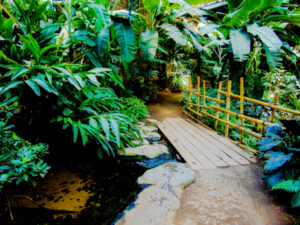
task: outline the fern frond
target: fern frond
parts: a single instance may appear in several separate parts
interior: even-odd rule
[[[285,180],[283,181],[282,181],[273,187],[272,190],[284,190],[288,192],[296,192],[300,191],[300,180]]]

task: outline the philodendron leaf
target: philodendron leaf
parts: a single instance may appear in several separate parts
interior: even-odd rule
[[[291,201],[291,205],[294,209],[294,207],[299,207],[300,205],[300,191],[298,191],[293,197]]]
[[[182,34],[182,32],[175,26],[171,24],[167,23],[164,24],[159,27],[166,31],[167,35],[179,45],[184,46],[187,44],[186,36]]]
[[[266,137],[264,137],[256,144],[259,145],[259,149],[260,151],[264,151],[269,150],[282,143],[282,141],[281,140],[277,141],[279,140],[274,140],[270,138]]]
[[[230,36],[234,57],[236,60],[241,62],[246,60],[248,59],[248,55],[250,52],[250,40],[249,35],[245,32],[242,31],[242,29],[239,29],[235,30],[231,30],[230,32]]]
[[[273,171],[281,167],[282,166],[292,158],[293,154],[293,153],[286,154],[282,152],[276,152],[270,151],[265,155],[268,159],[269,158],[266,162],[266,164],[264,168],[267,171]]]
[[[264,176],[263,179],[268,186],[272,188],[273,187],[279,183],[284,179],[284,176],[282,172],[280,171],[278,172],[273,174],[267,175]]]

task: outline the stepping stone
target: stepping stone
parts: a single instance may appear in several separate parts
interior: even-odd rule
[[[137,156],[135,155],[144,156],[150,158],[154,158],[160,155],[167,153],[169,153],[168,150],[167,146],[163,145],[143,145],[141,146],[140,146],[132,148],[125,148],[126,155],[129,156]],[[120,152],[121,155],[124,155],[124,152]]]

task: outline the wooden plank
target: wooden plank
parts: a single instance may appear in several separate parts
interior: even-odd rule
[[[181,135],[181,139],[182,141],[186,141],[195,147],[190,151],[195,151],[195,155],[197,153],[202,155],[205,156],[206,160],[207,160],[215,165],[215,166],[220,167],[227,167],[229,164],[224,161],[215,154],[210,148],[205,141],[201,140],[197,137],[196,137],[189,132],[189,128],[186,127],[182,124],[178,124],[175,119],[165,119],[164,121],[168,122],[172,127],[173,125],[173,129],[179,130]]]
[[[190,166],[193,170],[205,169],[206,167],[203,165],[198,161],[195,158],[190,152],[188,152],[184,145],[180,142],[178,140],[167,127],[163,124],[159,122],[158,125],[158,126],[160,130],[167,138],[170,142],[179,152],[179,153],[183,158]]]
[[[205,169],[210,169],[217,168],[217,166],[210,161],[202,154],[201,154],[197,151],[197,147],[196,147],[186,139],[183,138],[182,133],[177,127],[177,129],[172,126],[173,125],[169,123],[165,120],[164,119],[163,124],[177,139],[179,143],[180,141],[181,143],[188,152],[192,155],[193,155],[194,159],[198,161]],[[178,149],[177,148],[178,152],[182,152],[183,149],[179,148],[181,149]]]
[[[242,156],[248,160],[254,163],[257,162],[255,155],[253,155],[243,150],[234,144],[229,141],[226,137],[222,136],[215,132],[204,128],[204,127],[199,124],[195,123],[194,122],[187,119],[186,120],[194,126],[198,127],[200,129],[205,129],[206,133],[213,137],[216,141],[221,140],[222,140],[222,143],[231,149],[235,151]]]
[[[195,132],[200,136],[208,141],[213,145],[220,151],[224,153],[220,153],[220,157],[224,154],[225,154],[236,162],[237,162],[240,164],[249,164],[250,162],[249,160],[239,154],[235,151],[230,148],[226,145],[224,145],[223,140],[217,139],[214,138],[205,131],[205,132],[189,123],[189,122],[180,118],[179,120],[184,122],[190,124],[190,129],[194,132]],[[227,139],[226,141],[228,141]]]
[[[178,126],[187,128],[186,129],[190,134],[190,135],[194,136],[197,140],[203,142],[207,149],[207,151],[211,151],[218,157],[231,166],[238,165],[239,161],[235,159],[225,152],[223,151],[224,147],[216,145],[215,143],[221,143],[219,142],[215,142],[213,138],[208,135],[205,135],[205,132],[193,126],[184,120],[180,118],[176,118],[178,119],[172,119],[173,122],[178,124]],[[245,160],[247,165],[248,163],[249,165],[249,161]]]

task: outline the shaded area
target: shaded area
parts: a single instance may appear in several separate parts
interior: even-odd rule
[[[28,198],[19,198],[13,199],[13,213],[15,218],[14,222],[10,221],[8,213],[5,210],[5,206],[1,204],[0,211],[0,218],[1,224],[27,224],[25,225],[48,224],[111,224],[136,197],[136,195],[143,189],[136,182],[137,178],[144,173],[145,169],[137,164],[138,157],[131,157],[129,158],[121,157],[117,159],[94,160],[93,162],[83,162],[71,167],[53,169],[39,185],[36,190],[30,192],[19,190],[20,195],[29,196],[33,201]]]

